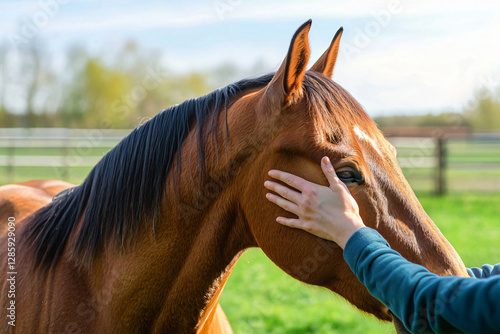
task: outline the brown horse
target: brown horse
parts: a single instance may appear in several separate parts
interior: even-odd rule
[[[452,247],[425,213],[399,169],[393,149],[356,101],[344,90],[330,79],[337,54],[340,33],[310,71],[306,71],[309,55],[308,34],[311,22],[307,21],[293,36],[286,58],[276,73],[255,79],[244,80],[168,109],[134,130],[96,165],[82,184],[42,209],[16,227],[15,300],[8,295],[10,281],[5,280],[1,295],[4,310],[15,302],[16,331],[23,333],[45,332],[118,333],[193,333],[211,321],[221,289],[239,255],[248,247],[261,247],[268,257],[287,273],[303,282],[325,287],[341,295],[360,309],[389,322],[392,318],[387,308],[371,296],[355,277],[343,260],[341,249],[335,244],[275,223],[275,216],[287,214],[266,200],[263,184],[270,169],[282,169],[318,183],[327,184],[319,166],[320,157],[328,155],[342,180],[347,184],[359,204],[361,214],[366,224],[379,230],[395,249],[408,259],[442,275],[466,275],[465,267]],[[8,273],[7,237],[2,238],[2,273]],[[5,333],[14,328],[4,321],[2,329]]]
[[[9,217],[14,217],[20,221],[51,201],[53,196],[63,190],[73,185],[64,181],[50,180],[37,180],[35,181],[21,182],[0,186],[0,223],[2,233],[7,225],[7,221]]]
[[[68,182],[56,180],[34,180],[29,181],[0,186],[0,221],[3,225],[2,233],[6,233],[8,219],[13,216],[20,221],[30,215],[42,207],[50,203],[55,195],[59,195],[64,190],[74,186]],[[222,289],[220,289],[217,296],[205,307],[204,315],[200,320],[198,328],[198,333],[215,334],[231,334],[232,330],[226,316],[218,302]],[[222,285],[224,285],[229,275],[227,275]]]

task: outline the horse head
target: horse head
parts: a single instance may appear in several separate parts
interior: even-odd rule
[[[295,278],[307,283],[325,287],[341,295],[360,309],[373,314],[382,320],[391,320],[387,308],[371,296],[355,277],[343,259],[341,248],[332,242],[322,240],[307,233],[285,227],[275,222],[276,216],[291,216],[287,212],[267,202],[263,185],[269,169],[280,169],[324,185],[328,184],[319,166],[321,157],[329,156],[339,177],[348,187],[359,206],[361,215],[366,225],[376,229],[387,239],[391,246],[409,260],[422,265],[438,275],[466,275],[465,267],[454,249],[425,212],[398,166],[395,149],[385,138],[374,122],[352,96],[331,78],[338,52],[342,30],[338,31],[330,46],[310,70],[306,70],[309,57],[308,34],[311,22],[308,21],[298,29],[293,37],[286,57],[278,70],[266,86],[246,95],[234,103],[227,114],[230,134],[229,149],[233,156],[248,160],[239,182],[239,201],[240,215],[251,232],[255,242],[276,265]],[[251,108],[256,112],[239,112]]]

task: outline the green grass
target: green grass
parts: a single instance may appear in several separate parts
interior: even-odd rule
[[[486,263],[495,264],[500,262],[500,193],[479,194],[473,193],[466,194],[448,195],[443,197],[419,196],[420,200],[427,212],[445,236],[457,250],[464,262],[466,266],[479,266]]]
[[[308,286],[288,276],[267,259],[260,249],[250,249],[241,257],[224,290],[220,302],[228,318],[235,333],[361,333],[387,333],[393,331],[393,327],[377,320],[372,316],[367,316],[356,310],[344,300],[325,289]]]
[[[339,297],[323,289],[307,286],[291,278],[275,266],[260,250],[251,249],[242,256],[229,279],[221,298],[221,304],[227,315],[235,333],[393,333],[395,329],[389,324],[382,323],[371,316],[362,314]],[[500,263],[500,248],[498,241],[500,237],[500,193],[486,195],[472,194],[450,195],[438,198],[426,195],[419,196],[423,206],[450,242],[454,245],[467,266],[480,266],[485,263]]]

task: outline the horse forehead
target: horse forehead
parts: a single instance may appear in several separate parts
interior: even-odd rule
[[[373,148],[375,152],[377,152],[379,155],[383,155],[382,154],[379,143],[373,138],[366,133],[358,124],[353,127],[353,131],[355,135],[358,140],[368,144]]]

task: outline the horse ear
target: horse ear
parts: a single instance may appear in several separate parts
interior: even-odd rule
[[[318,60],[309,70],[321,73],[327,77],[331,79],[333,72],[334,68],[338,54],[340,41],[343,31],[343,27],[341,27],[336,33],[329,47]]]
[[[287,55],[279,68],[268,85],[266,92],[266,98],[271,98],[274,103],[277,98],[279,106],[288,105],[296,101],[302,95],[302,82],[310,54],[308,35],[312,21],[310,19],[299,27],[292,38]]]

